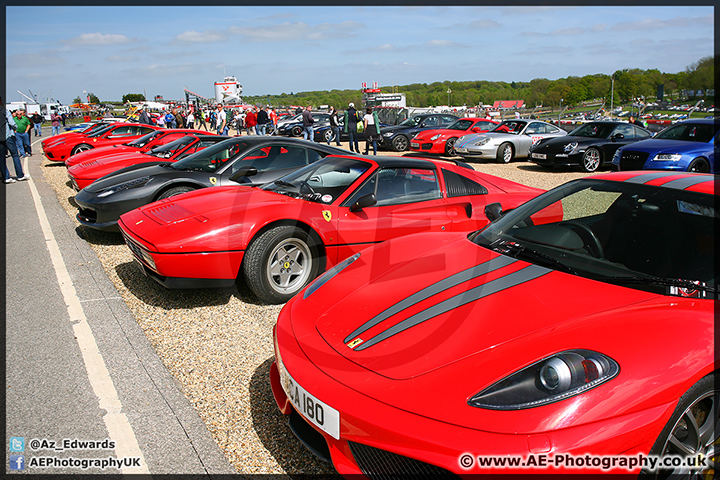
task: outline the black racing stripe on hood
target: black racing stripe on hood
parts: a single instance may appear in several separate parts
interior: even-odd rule
[[[703,176],[697,176],[687,177],[671,181],[662,185],[662,187],[684,190],[699,184],[709,181],[714,180],[709,176],[701,175]]]
[[[629,183],[644,184],[659,178],[666,177],[670,174],[666,171],[660,171],[656,172],[643,174],[625,180],[625,182]]]
[[[517,261],[509,257],[503,256],[499,256],[495,258],[452,275],[409,296],[374,317],[355,330],[345,338],[344,342],[346,344],[369,329],[401,311],[414,305],[443,291],[460,284],[507,266]]]
[[[441,302],[430,308],[412,316],[359,345],[355,350],[363,350],[392,336],[437,316],[490,295],[538,278],[552,271],[546,268],[532,265],[495,280],[486,283]]]

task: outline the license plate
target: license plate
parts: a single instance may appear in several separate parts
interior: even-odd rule
[[[532,156],[532,158],[542,159],[546,159],[546,154],[536,153],[533,152],[531,156]]]
[[[411,147],[414,148],[419,148],[419,143],[413,142],[411,142]]]
[[[339,440],[340,415],[338,411],[318,399],[308,392],[295,381],[285,369],[281,361],[278,361],[278,368],[280,376],[281,384],[291,402],[296,409],[303,417],[334,438]]]

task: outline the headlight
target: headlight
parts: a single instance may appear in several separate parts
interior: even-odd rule
[[[657,154],[656,156],[652,158],[652,161],[671,161],[676,162],[681,160],[683,155],[679,154]]]
[[[495,383],[472,397],[468,402],[470,406],[495,410],[517,410],[537,407],[563,400],[587,391],[615,377],[619,372],[619,365],[612,359],[595,351],[577,349],[562,352],[539,361],[516,372]]]
[[[393,136],[394,133],[392,132],[385,132],[387,133],[383,133],[383,137],[389,137]]]
[[[134,180],[117,185],[106,190],[99,194],[98,193],[98,198],[105,197],[121,191],[146,185],[150,181],[151,177],[149,176],[145,176]]]
[[[324,273],[308,286],[303,295],[303,299],[307,298],[319,288],[330,280],[348,266],[355,262],[360,256],[359,252],[343,261]]]
[[[486,144],[491,140],[489,137],[485,137],[474,143],[475,146],[481,146]]]
[[[578,145],[578,143],[576,142],[572,142],[566,145],[565,144],[564,151],[567,153],[569,153],[577,149]]]
[[[432,141],[437,140],[439,138],[441,138],[442,134],[437,134],[433,136],[429,139]]]

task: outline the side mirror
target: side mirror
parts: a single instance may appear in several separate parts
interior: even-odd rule
[[[244,166],[234,173],[228,180],[239,183],[243,183],[238,180],[244,177],[254,176],[258,173],[258,169],[253,166]]]
[[[620,133],[616,133],[618,134],[614,134],[612,137],[613,140],[626,138],[624,136],[624,134]]]
[[[480,131],[482,129],[479,127],[473,127],[471,130],[471,131],[476,133]]]
[[[486,205],[484,212],[486,216],[491,222],[496,220],[500,218],[503,214],[502,205],[497,202]]]
[[[350,211],[353,212],[361,211],[363,209],[374,205],[378,202],[374,193],[371,193],[364,196],[359,199],[350,207]]]

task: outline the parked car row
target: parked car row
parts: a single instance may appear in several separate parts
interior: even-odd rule
[[[589,176],[546,192],[477,171],[460,160],[358,155],[326,145],[283,136],[227,137],[170,130],[150,133],[127,145],[80,153],[82,161],[66,160],[70,179],[77,188],[78,220],[89,228],[120,231],[141,272],[167,288],[223,287],[243,282],[263,303],[285,303],[273,333],[275,356],[269,379],[276,404],[294,432],[313,454],[333,464],[342,475],[461,475],[496,471],[459,461],[466,454],[503,457],[552,452],[578,456],[675,455],[710,458],[715,454],[720,401],[713,336],[718,275],[713,260],[717,200],[714,175],[682,172],[615,172]],[[423,152],[448,154],[448,141],[456,155],[507,162],[524,156],[547,165],[580,165],[591,173],[614,155],[622,171],[643,142],[716,142],[718,133],[706,124],[687,122],[682,130],[666,130],[654,140],[645,129],[622,122],[592,122],[570,132],[534,119],[513,119],[491,126],[479,119],[456,119],[431,135],[426,116],[391,132],[393,139],[417,127],[407,146]],[[666,149],[647,161],[685,162]],[[573,472],[562,467],[546,473]]]

